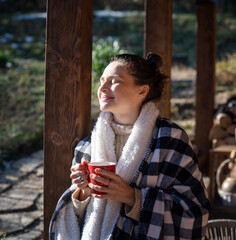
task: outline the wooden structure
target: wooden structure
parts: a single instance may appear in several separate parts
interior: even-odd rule
[[[44,149],[44,223],[45,239],[48,239],[48,228],[50,219],[55,208],[56,203],[63,191],[70,186],[70,178],[69,180],[71,162],[75,146],[78,141],[90,132],[91,98],[91,68],[92,36],[93,0],[70,0],[66,1],[48,0],[47,5],[47,31],[46,54],[46,76],[45,99],[45,126]]]
[[[145,2],[145,9],[146,13],[145,26],[145,32],[144,36],[145,42],[145,56],[149,52],[157,52],[162,56],[164,60],[163,64],[163,71],[169,76],[171,76],[172,54],[172,0],[159,1],[155,0],[149,0]],[[166,85],[163,94],[160,105],[159,105],[161,113],[166,117],[170,118],[170,105],[171,85],[169,80]]]
[[[51,0],[47,0],[47,30],[46,53],[46,79],[45,102],[45,126],[44,149],[44,225],[45,236],[44,239],[48,239],[48,228],[50,219],[59,198],[62,193],[70,184],[69,175],[71,162],[75,145],[82,138],[87,135],[90,130],[91,84],[91,67],[93,0],[69,0],[65,1]],[[215,79],[214,75],[215,55],[215,4],[205,0],[197,0],[198,30],[197,45],[197,120],[196,131],[197,137],[196,142],[201,148],[205,155],[208,153],[209,144],[207,138],[213,119],[214,93]],[[171,49],[172,35],[172,0],[145,0],[146,9],[145,34],[145,52],[160,52],[165,61],[164,70],[170,77],[171,59],[172,53]],[[170,82],[166,87],[164,96],[162,100],[161,109],[162,115],[170,117]],[[199,163],[204,167],[206,164],[206,159]]]
[[[202,154],[201,158],[199,158],[199,164],[201,169],[207,169],[208,165],[206,165],[208,157],[208,154],[210,147],[209,133],[213,123],[214,104],[215,92],[215,72],[216,50],[216,5],[210,2],[201,0],[197,0],[197,20],[198,24],[197,33],[197,70],[196,93],[196,120],[195,139],[195,143],[199,149]]]

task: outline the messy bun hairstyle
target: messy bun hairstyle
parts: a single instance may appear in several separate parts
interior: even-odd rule
[[[110,60],[110,63],[116,61],[121,62],[127,69],[130,75],[134,77],[135,84],[140,86],[141,85],[149,85],[150,90],[144,102],[145,103],[155,99],[155,100],[159,100],[161,98],[165,83],[165,81],[168,77],[163,73],[159,70],[162,65],[162,58],[159,54],[149,53],[145,60],[144,58],[137,55],[129,54],[120,54],[114,57]]]

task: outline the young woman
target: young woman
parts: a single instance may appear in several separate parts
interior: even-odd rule
[[[155,103],[160,99],[164,86],[164,82],[167,77],[160,71],[162,60],[158,54],[149,54],[146,59],[136,55],[122,54],[112,58],[100,79],[100,86],[98,90],[98,95],[101,111],[91,135],[79,142],[76,148],[71,171],[72,186],[61,197],[52,218],[50,226],[50,239],[64,239],[101,240],[114,239],[118,240],[141,239],[204,239],[210,206],[202,179],[202,175],[198,168],[197,160],[187,135],[181,128],[171,121],[160,117],[158,108]],[[91,174],[90,177],[105,185],[103,187],[89,183],[89,176],[85,166],[89,161],[96,162],[108,161],[116,163],[116,174],[98,168],[97,174]],[[94,194],[95,189],[106,194]]]

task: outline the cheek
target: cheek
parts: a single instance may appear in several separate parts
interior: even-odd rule
[[[100,86],[97,91],[97,95],[99,99],[101,94],[100,90]]]
[[[126,92],[124,87],[123,89],[122,86],[113,86],[112,85],[111,90],[113,93],[113,94],[119,96],[117,95],[121,95]]]

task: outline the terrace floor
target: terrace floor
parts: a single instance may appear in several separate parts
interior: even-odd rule
[[[0,234],[6,231],[8,240],[38,240],[42,239],[43,229],[43,149],[31,155],[12,162],[7,169],[0,174]],[[212,205],[214,209],[213,213],[210,218],[217,218],[236,219],[236,214],[231,210],[233,208],[223,207],[218,196],[216,196],[216,204]]]

